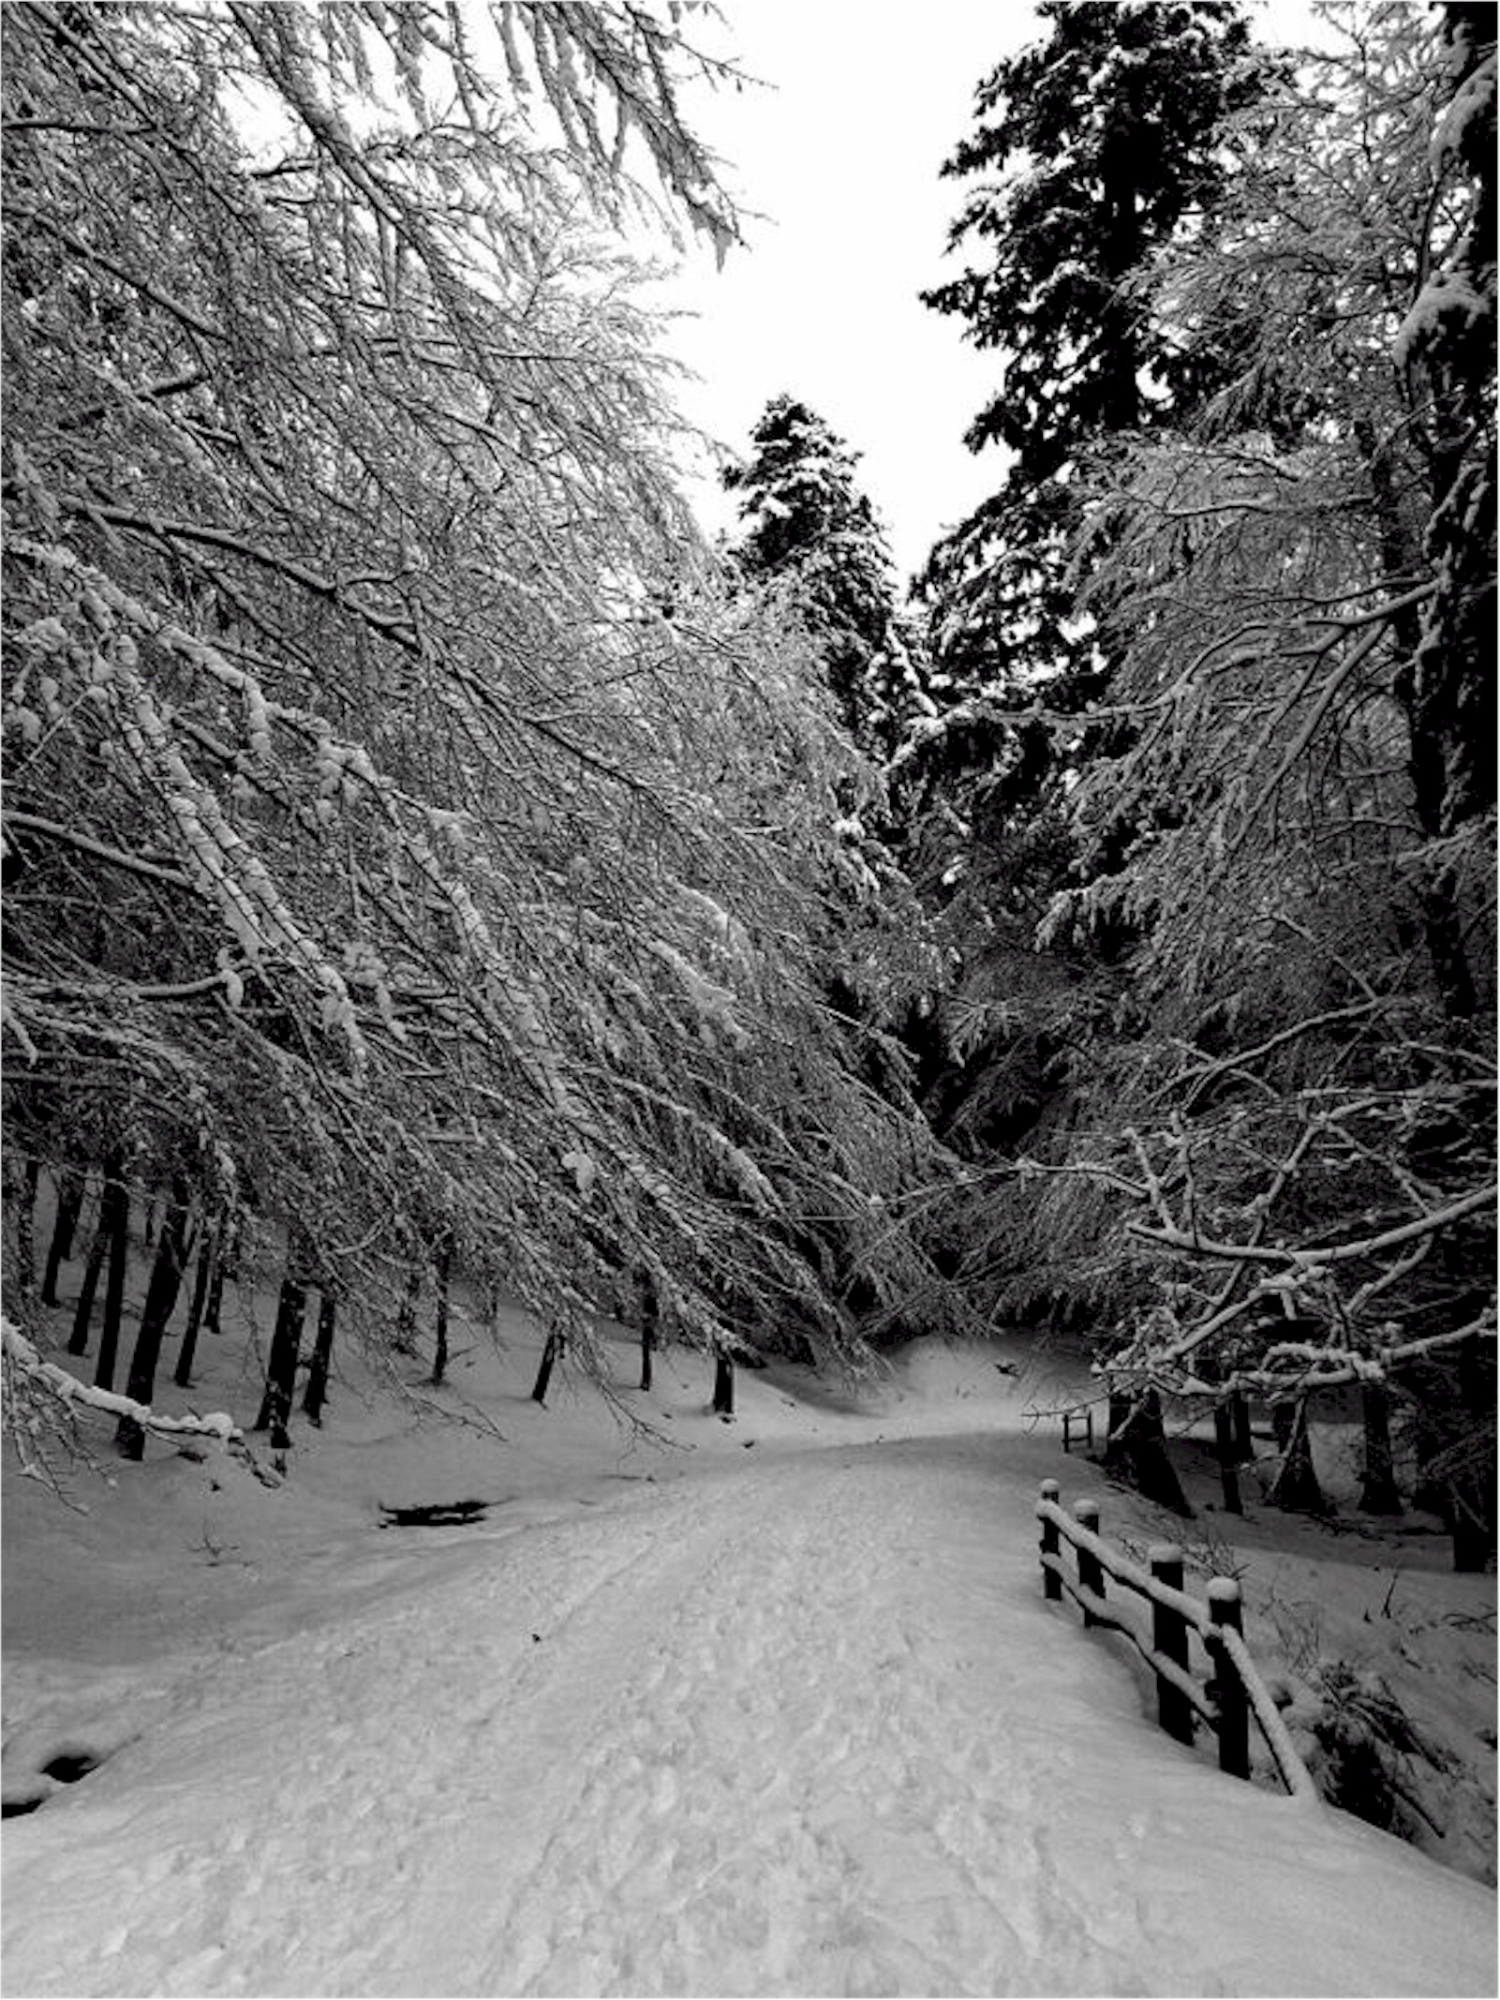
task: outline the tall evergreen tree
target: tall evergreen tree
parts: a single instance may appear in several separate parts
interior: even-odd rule
[[[891,756],[913,717],[933,711],[915,635],[898,607],[889,554],[880,521],[855,480],[858,456],[802,402],[785,395],[772,399],[752,432],[753,453],[745,464],[725,469],[724,484],[739,495],[743,535],[736,551],[736,564],[748,577],[786,584],[823,664],[844,725],[858,746],[883,761]]]
[[[984,253],[955,279],[922,294],[932,308],[965,320],[967,339],[1004,357],[1001,385],[965,435],[971,451],[998,444],[1008,461],[997,492],[935,547],[923,580],[937,665],[956,695],[995,679],[1023,685],[1084,673],[1096,662],[1093,638],[1071,610],[1070,545],[1080,517],[1076,476],[1083,453],[1107,438],[1161,426],[1193,394],[1206,366],[1204,346],[1184,344],[1148,313],[1140,286],[1155,252],[1178,235],[1200,229],[1226,172],[1221,135],[1225,114],[1256,94],[1259,72],[1238,0],[1128,0],[1126,4],[1041,0],[1050,36],[997,66],[976,92],[977,127],[942,167],[945,177],[984,176],[949,231],[949,250],[965,244]]]

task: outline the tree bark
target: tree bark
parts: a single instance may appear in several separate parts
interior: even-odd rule
[[[563,1350],[565,1336],[551,1331],[547,1336],[538,1372],[532,1392],[532,1400],[544,1405],[554,1367]]]
[[[1215,1437],[1225,1511],[1237,1515],[1244,1514],[1238,1472],[1239,1458],[1234,1413],[1227,1401],[1216,1406],[1214,1412]]]
[[[37,1292],[35,1245],[35,1211],[40,1175],[39,1162],[34,1158],[26,1158],[16,1195],[16,1280],[21,1301],[26,1306],[36,1299]]]
[[[321,1291],[317,1331],[309,1368],[303,1403],[304,1412],[313,1424],[321,1428],[322,1414],[326,1401],[336,1320],[337,1300],[335,1292],[325,1283]]]
[[[453,1244],[452,1233],[444,1232],[435,1248],[434,1271],[436,1291],[434,1363],[431,1378],[432,1386],[440,1386],[444,1380],[449,1356],[448,1336],[449,1316],[449,1283]]]
[[[86,1261],[67,1351],[74,1356],[86,1354],[91,1319],[99,1278],[110,1249],[115,1225],[112,1191],[119,1182],[122,1167],[118,1156],[111,1156],[104,1162],[97,1219]]]
[[[185,1238],[188,1220],[188,1188],[184,1178],[176,1177],[160,1209],[157,1247],[127,1380],[126,1393],[135,1401],[149,1405],[153,1400],[157,1367],[164,1333],[176,1304],[185,1263]],[[116,1434],[116,1447],[122,1457],[136,1462],[144,1456],[145,1432],[134,1417],[121,1417]]]
[[[1382,1383],[1366,1383],[1361,1392],[1364,1433],[1364,1455],[1363,1478],[1359,1506],[1362,1511],[1385,1515],[1401,1514],[1402,1502],[1396,1483],[1390,1424],[1389,1392]]]
[[[198,1336],[203,1323],[209,1291],[218,1271],[221,1225],[218,1220],[207,1220],[204,1225],[193,1291],[173,1379],[177,1385],[185,1388],[190,1386]]]
[[[1304,1397],[1294,1405],[1280,1406],[1290,1408],[1292,1415],[1290,1433],[1285,1447],[1282,1466],[1269,1497],[1269,1504],[1284,1510],[1324,1516],[1330,1511],[1319,1481],[1311,1450],[1307,1418],[1307,1405]]]
[[[642,1391],[650,1391],[653,1383],[653,1358],[657,1340],[659,1305],[656,1285],[649,1271],[638,1270],[636,1279],[639,1307],[640,1333],[640,1387]]]
[[[735,1385],[733,1360],[725,1350],[719,1349],[715,1356],[715,1374],[712,1407],[714,1413],[725,1416],[732,1416],[734,1412],[734,1395]]]
[[[70,1256],[83,1200],[85,1184],[83,1172],[78,1167],[70,1166],[63,1170],[59,1180],[56,1211],[41,1289],[41,1304],[56,1307],[59,1303],[56,1287],[61,1265]]]
[[[283,1449],[293,1397],[307,1292],[297,1265],[290,1261],[280,1289],[277,1316],[270,1349],[262,1403],[252,1429],[270,1431],[272,1448]]]
[[[1109,1430],[1104,1453],[1104,1465],[1129,1481],[1144,1497],[1189,1519],[1194,1513],[1167,1451],[1160,1397],[1154,1389],[1137,1398],[1112,1392],[1110,1397]]]
[[[112,1391],[121,1329],[129,1247],[129,1195],[123,1180],[121,1172],[108,1184],[100,1208],[108,1206],[110,1223],[105,1297],[95,1375],[95,1385]]]

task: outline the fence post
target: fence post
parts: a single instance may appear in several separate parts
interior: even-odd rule
[[[1162,1729],[1180,1743],[1191,1744],[1194,1737],[1194,1716],[1192,1706],[1184,1692],[1166,1677],[1157,1674],[1158,1721]],[[1189,1663],[1187,1621],[1181,1613],[1153,1599],[1153,1648],[1185,1671]],[[1173,1544],[1153,1545],[1148,1556],[1152,1578],[1174,1590],[1182,1591],[1184,1580],[1184,1558],[1181,1550]]]
[[[1219,1769],[1244,1780],[1250,1777],[1248,1698],[1237,1668],[1223,1639],[1211,1635],[1208,1642],[1218,1685],[1218,1717]],[[1210,1617],[1213,1627],[1242,1632],[1241,1592],[1237,1581],[1217,1576],[1206,1586]]]
[[[1080,1546],[1077,1551],[1078,1579],[1080,1586],[1100,1598],[1105,1597],[1105,1583],[1103,1567],[1098,1558],[1093,1552]],[[1078,1524],[1089,1532],[1097,1534],[1100,1514],[1098,1502],[1082,1498],[1074,1504],[1074,1517]],[[1098,1621],[1085,1605],[1083,1613],[1085,1627],[1093,1627]]]
[[[1041,1523],[1041,1552],[1044,1558],[1048,1556],[1058,1557],[1060,1553],[1059,1529],[1056,1521],[1043,1517]],[[1060,1576],[1044,1561],[1043,1566],[1045,1598],[1051,1601],[1059,1601],[1064,1593]],[[1057,1480],[1047,1479],[1041,1483],[1040,1496],[1042,1501],[1058,1504],[1060,1496],[1060,1488]]]

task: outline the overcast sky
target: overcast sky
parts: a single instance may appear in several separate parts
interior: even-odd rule
[[[924,308],[916,295],[961,268],[962,258],[944,259],[946,231],[960,203],[960,185],[937,178],[941,162],[972,126],[974,88],[988,71],[1041,32],[1025,0],[722,0],[723,21],[686,14],[684,33],[714,55],[733,56],[768,88],[690,93],[683,106],[695,129],[725,163],[724,181],[746,211],[746,246],[732,251],[720,273],[706,244],[693,252],[682,276],[657,294],[697,319],[676,325],[668,347],[701,377],[678,397],[684,413],[742,457],[751,427],[770,397],[786,391],[811,405],[861,456],[860,481],[884,521],[900,578],[917,570],[942,529],[963,518],[998,482],[995,448],[975,457],[962,446],[963,432],[997,385],[998,363],[961,340],[962,320]],[[1307,9],[1295,0],[1275,0],[1257,11],[1267,39],[1302,39]],[[710,529],[732,520],[731,504],[706,476],[695,489]]]

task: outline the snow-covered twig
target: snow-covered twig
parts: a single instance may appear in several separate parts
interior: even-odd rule
[[[7,1359],[22,1372],[28,1381],[42,1388],[69,1410],[80,1408],[114,1416],[129,1416],[144,1429],[164,1436],[211,1436],[226,1445],[241,1439],[242,1431],[225,1412],[171,1418],[132,1398],[85,1383],[54,1363],[44,1360],[33,1343],[7,1320],[0,1319],[0,1344]]]

